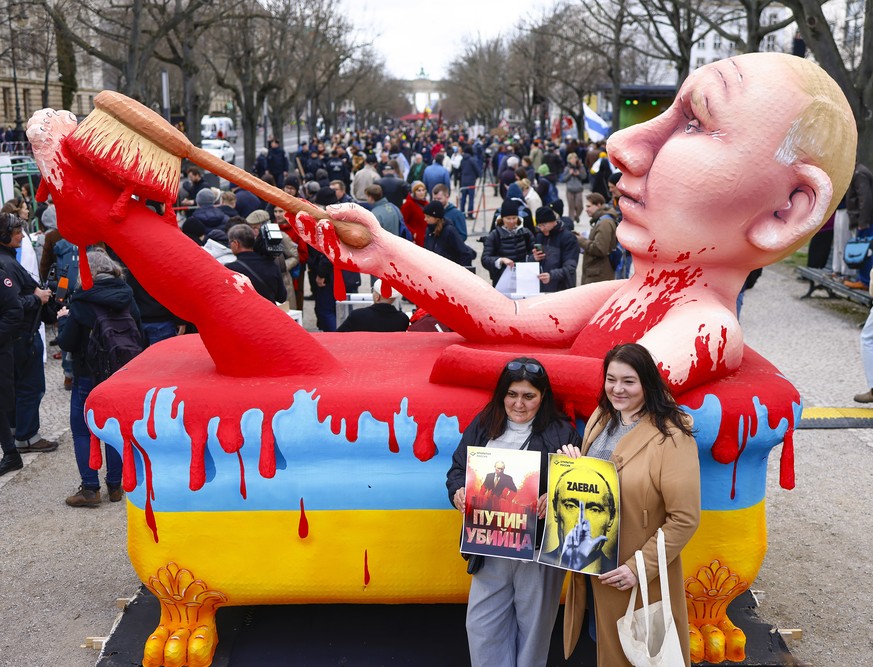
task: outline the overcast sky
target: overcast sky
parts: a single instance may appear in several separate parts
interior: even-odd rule
[[[529,0],[500,0],[496,3],[485,0],[431,0],[427,2],[412,0],[341,0],[349,18],[365,37],[373,40],[376,50],[384,55],[389,75],[404,79],[416,78],[422,66],[429,79],[439,79],[445,77],[450,62],[462,51],[465,40],[478,34],[485,38],[492,38],[499,34],[508,34],[521,19],[540,15],[544,9],[555,4],[554,0],[534,4]]]

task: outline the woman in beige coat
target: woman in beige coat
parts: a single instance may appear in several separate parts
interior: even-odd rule
[[[564,627],[565,654],[569,657],[577,644],[590,595],[586,587],[592,588],[596,622],[597,664],[612,667],[629,666],[620,644],[616,623],[626,612],[631,592],[637,581],[634,551],[642,549],[649,580],[649,594],[652,603],[660,599],[660,583],[657,577],[656,531],[660,526],[665,534],[669,584],[673,613],[686,663],[690,665],[688,624],[680,552],[698,527],[700,509],[700,483],[697,447],[690,429],[691,419],[677,407],[649,352],[639,344],[623,344],[612,349],[604,359],[604,386],[598,407],[586,427],[581,450],[570,445],[562,450],[570,456],[588,455],[612,461],[618,471],[620,492],[620,517],[618,567],[597,577],[572,573],[566,600]]]

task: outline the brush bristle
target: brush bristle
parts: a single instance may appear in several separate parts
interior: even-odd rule
[[[175,199],[179,187],[181,166],[179,158],[151,141],[110,114],[95,108],[66,140],[78,157],[88,161],[103,169],[112,180],[128,183],[132,181],[141,187],[134,188],[138,193],[147,194],[158,200]]]

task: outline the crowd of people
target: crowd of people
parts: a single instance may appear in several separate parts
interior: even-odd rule
[[[477,258],[496,285],[504,271],[519,262],[539,262],[540,292],[558,292],[575,286],[582,252],[582,283],[627,276],[630,256],[623,258],[614,233],[621,216],[614,187],[620,174],[613,169],[601,144],[584,144],[573,139],[559,143],[526,136],[473,136],[463,128],[442,129],[423,124],[366,132],[352,132],[311,140],[289,155],[275,138],[258,155],[250,171],[287,192],[323,208],[336,203],[354,202],[371,211],[383,229],[472,270]],[[1,475],[21,467],[20,453],[53,451],[58,445],[39,433],[39,404],[46,388],[42,358],[46,352],[62,359],[65,386],[80,408],[94,383],[83,346],[95,317],[78,285],[78,248],[59,234],[54,205],[36,202],[31,184],[22,184],[1,210],[0,253],[4,297],[14,293],[19,307],[5,309],[0,334],[0,351],[9,362],[0,379],[0,396],[10,408],[0,412]],[[235,184],[220,190],[211,176],[192,164],[184,171],[175,212],[182,232],[225,266],[245,276],[258,294],[287,310],[301,310],[304,299],[313,299],[317,328],[322,332],[450,330],[418,307],[410,318],[399,310],[401,296],[375,289],[375,280],[350,271],[336,271],[325,254],[303,242],[284,212]],[[109,247],[94,259],[105,271],[99,278],[124,283],[108,306],[120,308],[119,294],[130,292],[129,305],[145,346],[195,330],[148,294]],[[369,286],[374,302],[337,327],[337,292],[354,293]],[[67,502],[78,507],[99,504],[99,487],[83,461],[82,488]],[[493,213],[480,250],[475,249],[467,222]],[[499,199],[494,211],[483,211],[482,188],[491,188]],[[85,452],[83,424],[71,414],[78,454]],[[108,486],[111,500],[119,495],[114,469]],[[576,224],[591,219],[591,231],[579,235]],[[43,323],[56,327],[57,335],[47,340]],[[147,202],[159,215],[165,213],[162,203]],[[102,284],[92,295],[107,291],[109,283]],[[58,298],[58,283],[67,296]]]

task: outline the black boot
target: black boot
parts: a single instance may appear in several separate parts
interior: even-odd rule
[[[10,453],[5,453],[0,461],[0,477],[10,472],[21,469],[23,466],[23,462],[19,453],[17,452]]]

